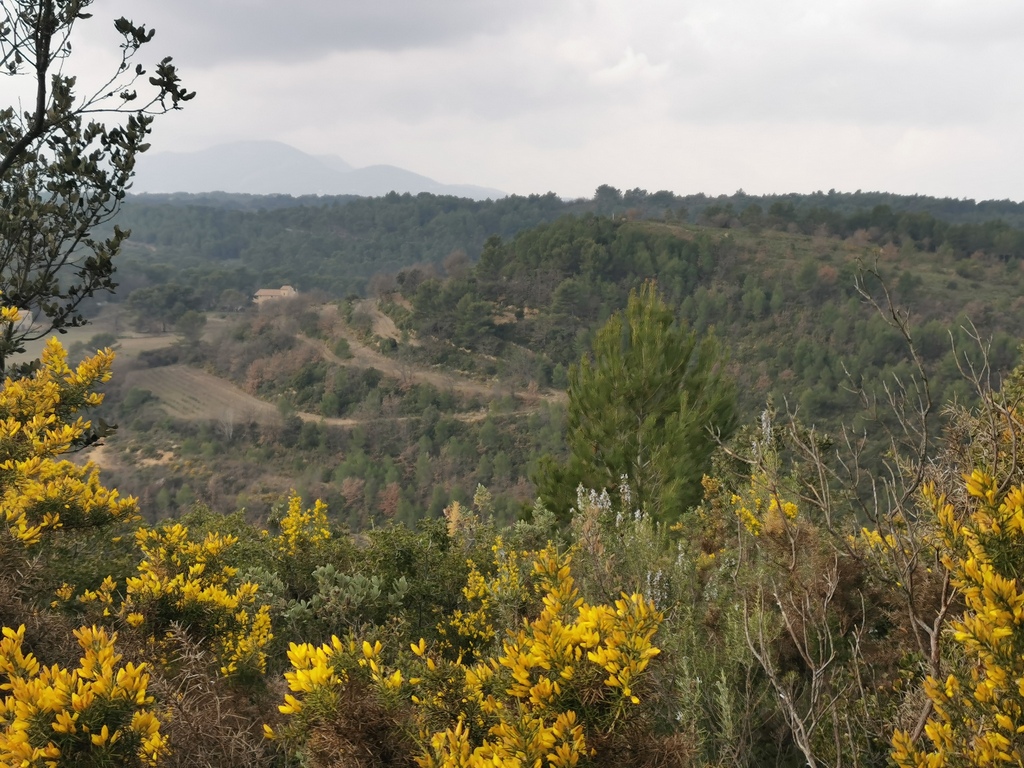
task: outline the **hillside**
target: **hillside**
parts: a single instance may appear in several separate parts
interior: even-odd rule
[[[199,497],[224,510],[244,506],[257,516],[289,486],[329,500],[336,517],[358,528],[391,515],[407,522],[438,513],[451,498],[468,501],[479,482],[492,487],[498,516],[508,521],[533,500],[540,457],[563,455],[562,406],[554,393],[565,389],[569,367],[587,353],[593,333],[643,281],[653,279],[684,322],[702,333],[715,332],[728,354],[728,371],[738,385],[741,424],[755,420],[767,401],[833,433],[842,423],[862,425],[857,386],[883,396],[885,383],[912,375],[905,341],[856,289],[881,299],[879,276],[898,305],[909,311],[917,348],[930,377],[936,403],[966,396],[954,348],[976,354],[971,332],[992,340],[988,358],[997,373],[1012,367],[1024,326],[1020,309],[1021,261],[1012,255],[913,239],[895,229],[855,229],[851,235],[804,234],[787,225],[727,226],[582,214],[484,240],[475,263],[466,254],[375,275],[379,298],[332,300],[325,270],[354,272],[360,267],[339,257],[278,262],[283,280],[324,288],[265,312],[234,311],[247,300],[224,276],[233,274],[181,246],[169,247],[157,236],[145,271],[154,284],[134,291],[122,308],[120,327],[161,332],[189,309],[209,312],[203,343],[140,354],[134,371],[119,380],[124,404],[110,406],[123,431],[109,442],[127,455],[166,457],[158,473],[125,460],[115,474],[120,486],[154,501],[146,508],[165,515]],[[421,249],[438,248],[426,232],[449,232],[448,246],[463,242],[448,224],[491,221],[496,208],[452,201],[446,214],[433,198],[400,198],[281,209],[262,214],[203,207],[147,210],[155,222],[180,216],[196,224],[167,239],[193,238],[202,248],[204,227],[222,217],[243,232],[259,220],[270,242],[297,234],[283,222],[327,228],[329,221],[371,213],[359,248],[390,231],[378,216],[387,211],[403,224],[394,232],[423,238]],[[549,197],[520,201],[522,216],[554,215],[563,204]],[[414,224],[416,211],[431,211],[424,228]],[[941,225],[948,236],[966,225]],[[1017,232],[995,224],[992,231]]]
[[[991,359],[997,370],[1007,370],[1015,360],[1014,350],[1024,329],[1020,315],[1021,260],[977,253],[968,258],[919,250],[912,244],[881,243],[858,237],[844,239],[766,230],[712,228],[673,223],[616,221],[588,217],[566,219],[528,231],[507,242],[492,239],[475,267],[459,278],[422,280],[413,270],[396,277],[412,312],[394,311],[405,326],[435,340],[437,353],[445,358],[446,343],[504,358],[512,350],[526,348],[537,354],[549,370],[567,367],[585,353],[592,328],[624,304],[628,292],[645,280],[654,280],[684,321],[702,333],[713,331],[726,342],[748,409],[768,398],[802,404],[809,419],[832,416],[842,398],[840,386],[848,369],[856,381],[878,379],[881,372],[902,370],[907,355],[898,333],[866,302],[857,285],[881,302],[884,283],[897,305],[910,313],[922,356],[943,387],[956,366],[947,329],[959,347],[966,345],[963,326],[972,322],[983,338],[992,338]],[[938,390],[939,398],[954,394]]]
[[[564,214],[565,205],[553,195],[507,198],[494,202],[479,202],[447,196],[394,194],[381,198],[301,198],[216,195],[202,196],[141,196],[127,202],[118,225],[133,232],[118,269],[121,287],[113,299],[125,301],[136,288],[173,282],[201,292],[197,299],[203,309],[216,308],[222,292],[229,289],[251,294],[261,287],[291,284],[302,290],[320,289],[335,297],[365,292],[372,276],[419,263],[438,266],[454,252],[476,257],[490,234],[511,235]]]
[[[857,241],[864,244],[905,246],[950,258],[965,258],[977,252],[1004,259],[1024,258],[1024,221],[1021,205],[1004,201],[964,201],[870,193],[755,197],[740,194],[719,198],[617,190],[601,186],[591,200],[564,201],[551,194],[479,202],[450,196],[393,194],[378,198],[261,196],[220,194],[134,196],[127,201],[118,225],[133,231],[118,268],[121,287],[113,299],[124,300],[138,287],[175,281],[199,291],[197,309],[215,309],[224,289],[253,293],[257,288],[291,283],[301,290],[322,289],[335,298],[366,293],[372,276],[416,265],[443,274],[447,258],[477,260],[492,234],[505,239],[562,216],[595,214],[609,217],[695,224],[715,229],[780,232]]]
[[[464,253],[374,276],[372,299],[310,290],[257,308],[193,255],[193,268],[165,262],[154,242],[142,285],[123,302],[102,306],[96,325],[67,334],[74,355],[113,342],[120,353],[107,401],[94,415],[120,424],[116,433],[79,455],[102,465],[104,481],[137,496],[144,525],[124,520],[135,504],[81,483],[55,520],[48,500],[28,510],[45,524],[63,526],[7,568],[0,611],[31,628],[34,651],[69,666],[80,654],[51,645],[79,623],[115,626],[126,658],[145,659],[176,756],[247,755],[247,765],[281,765],[289,749],[331,765],[354,748],[375,757],[384,731],[403,765],[426,749],[400,735],[447,727],[445,744],[469,744],[464,722],[480,722],[475,702],[504,700],[494,712],[521,712],[530,699],[567,708],[551,729],[577,733],[575,752],[603,765],[805,765],[813,757],[881,765],[894,753],[910,768],[913,723],[941,716],[919,692],[936,671],[970,703],[983,663],[938,641],[967,606],[950,586],[975,566],[964,551],[1007,564],[982,596],[1013,584],[1024,493],[1017,431],[1024,367],[1005,378],[1022,332],[1021,263],[1012,226],[940,223],[910,231],[908,218],[875,210],[803,233],[811,214],[742,221],[725,213],[699,223],[577,213],[484,242],[477,260]],[[693,508],[649,507],[624,483],[578,493],[565,446],[574,433],[563,387],[603,324],[639,288],[658,301],[662,331],[678,321],[719,338],[739,394],[737,432],[708,459],[678,440],[648,463],[673,495],[684,470]],[[623,406],[612,384],[587,401],[590,412],[615,426],[603,443],[617,450],[650,425]],[[906,338],[887,319],[886,291],[903,313],[933,395],[931,414],[919,421]],[[78,381],[99,382],[105,364],[91,361],[72,375],[52,356],[41,372],[72,403]],[[878,418],[857,405],[856,389],[870,397],[910,394],[908,419]],[[805,714],[829,726],[813,742],[800,733]],[[518,740],[519,715],[488,730]],[[621,328],[610,324],[599,336],[612,357]],[[341,257],[310,262],[315,270],[345,268]],[[77,529],[85,514],[115,527]],[[33,472],[37,461],[16,461],[12,472]],[[730,384],[714,377],[717,393],[729,399]],[[213,600],[176,602],[176,591]],[[855,431],[848,445],[837,432],[845,424]],[[216,207],[191,207],[196,222]],[[25,540],[35,531],[7,525]]]

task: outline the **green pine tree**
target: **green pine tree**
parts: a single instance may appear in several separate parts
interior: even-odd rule
[[[559,516],[564,516],[574,501],[576,485],[617,493],[624,479],[629,487],[633,505],[663,520],[677,519],[685,510],[699,502],[701,494],[700,480],[708,465],[718,437],[726,438],[734,428],[735,390],[722,369],[722,353],[713,335],[702,338],[679,322],[650,281],[631,293],[625,312],[613,315],[595,337],[591,353],[570,369],[567,439],[570,456],[564,465],[549,458],[542,462],[536,478],[542,501]]]

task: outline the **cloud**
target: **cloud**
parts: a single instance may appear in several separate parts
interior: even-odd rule
[[[370,50],[393,51],[454,44],[475,35],[500,33],[545,7],[540,0],[370,0],[191,0],[137,0],[129,13],[157,29],[159,36],[174,40],[177,58],[204,65],[234,61],[265,61],[290,62],[315,59],[334,51]]]

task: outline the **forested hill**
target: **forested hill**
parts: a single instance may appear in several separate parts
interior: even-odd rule
[[[1007,201],[980,202],[875,193],[823,193],[758,197],[737,193],[731,196],[678,196],[669,192],[621,191],[602,185],[591,199],[564,201],[550,193],[482,202],[427,194],[415,196],[391,194],[381,198],[256,196],[215,193],[207,195],[150,195],[131,197],[118,224],[133,231],[120,267],[121,299],[137,287],[168,282],[193,283],[203,291],[204,308],[215,308],[219,292],[229,288],[248,294],[262,287],[291,283],[303,290],[319,288],[334,296],[365,292],[370,278],[378,272],[394,272],[415,264],[440,266],[452,253],[477,259],[489,235],[505,238],[562,216],[595,213],[612,217],[690,223],[725,229],[772,230],[864,240],[879,245],[889,243],[960,258],[979,252],[1002,258],[1024,258],[1024,205]]]
[[[726,211],[737,215],[754,205],[767,215],[775,207],[774,216],[804,218],[812,211],[829,212],[843,217],[862,216],[881,206],[896,214],[925,214],[949,224],[976,223],[1001,220],[1013,227],[1024,227],[1024,204],[1008,200],[985,200],[938,198],[922,195],[902,195],[884,192],[827,192],[749,195],[740,190],[731,195],[677,194],[667,191],[651,193],[638,188],[622,191],[608,185],[601,185],[592,199],[564,200],[565,209],[606,214],[638,213],[646,217],[683,217],[693,221],[706,214],[713,216]],[[412,197],[435,198],[440,196],[426,193],[414,196],[393,193],[380,198],[362,198],[353,195],[318,196],[263,195],[211,192],[200,194],[179,193],[134,195],[129,197],[129,207],[206,207],[245,211],[264,211],[296,207],[336,206],[359,200],[395,201]],[[503,201],[473,201],[457,198],[445,198],[460,201],[467,210],[487,208]],[[523,200],[518,195],[502,199],[510,201]],[[552,198],[554,193],[530,197]]]
[[[877,269],[898,305],[907,309],[937,405],[969,394],[952,348],[977,353],[965,327],[993,340],[989,359],[997,373],[1012,367],[1024,332],[1023,259],[1003,247],[1021,232],[1004,224],[952,224],[916,214],[869,211],[882,224],[853,228],[849,235],[764,215],[695,222],[575,212],[552,196],[479,204],[447,198],[396,196],[256,212],[210,206],[158,206],[130,211],[137,244],[118,274],[128,306],[118,314],[139,330],[193,332],[204,311],[217,329],[203,342],[144,357],[139,363],[159,373],[127,383],[126,408],[105,418],[123,425],[123,441],[176,455],[182,445],[180,467],[161,464],[135,493],[161,495],[163,512],[197,488],[217,499],[227,493],[252,509],[272,488],[224,480],[265,476],[269,461],[310,470],[302,486],[326,499],[358,528],[378,514],[382,488],[403,491],[388,508],[409,522],[426,510],[437,515],[452,498],[468,502],[478,482],[491,488],[504,520],[536,495],[532,479],[543,456],[563,451],[561,397],[571,366],[589,352],[594,333],[612,313],[624,307],[630,291],[651,279],[681,320],[703,334],[713,329],[728,357],[728,372],[737,384],[740,424],[752,424],[770,397],[779,409],[798,409],[802,420],[831,432],[841,423],[860,427],[858,403],[846,384],[875,389],[912,375],[904,340],[856,290],[857,277],[878,297]],[[254,432],[221,434],[216,421],[197,427],[175,392],[164,392],[162,367],[188,362],[224,377],[247,394],[304,414]],[[237,311],[251,305],[246,291],[288,282],[298,285],[303,295],[274,311]],[[243,246],[217,259],[193,250],[213,246],[221,222],[231,222]],[[208,480],[193,478],[189,455],[230,456],[227,468],[206,459]],[[374,300],[346,300],[346,294],[377,271]],[[150,445],[156,424],[167,426],[158,449]],[[407,244],[411,253],[386,253],[387,243]],[[923,220],[935,226],[911,231],[907,222]],[[159,413],[167,403],[183,424]],[[411,388],[413,371],[430,377]],[[261,444],[257,468],[248,450]],[[471,411],[486,407],[488,415],[478,422]],[[476,259],[467,232],[480,241]],[[529,218],[552,218],[527,227]]]
[[[938,401],[951,399],[962,385],[950,338],[964,350],[974,350],[965,329],[972,322],[983,337],[992,337],[991,359],[997,371],[1012,367],[1024,327],[1020,295],[1024,279],[1021,259],[995,257],[979,251],[964,259],[951,252],[922,250],[911,240],[881,243],[864,236],[844,239],[767,230],[726,230],[679,223],[614,221],[603,217],[568,217],[523,233],[508,241],[492,238],[472,271],[445,281],[424,278],[416,269],[399,274],[396,283],[413,309],[407,314],[395,306],[397,319],[424,339],[435,338],[438,362],[469,361],[461,349],[504,360],[532,350],[534,370],[550,372],[552,383],[564,382],[565,369],[587,352],[593,330],[612,312],[624,306],[630,290],[651,278],[685,322],[703,333],[712,329],[725,342],[748,416],[769,397],[799,407],[809,420],[846,416],[853,404],[843,386],[849,370],[855,382],[884,382],[890,374],[909,375],[908,353],[902,337],[857,291],[857,280],[881,299],[880,277],[896,302],[910,313],[918,347],[932,376]]]
[[[413,264],[439,264],[454,252],[477,256],[489,235],[508,236],[566,214],[567,206],[553,194],[479,202],[449,196],[393,194],[380,198],[317,198],[259,197],[220,194],[197,196],[147,196],[133,199],[126,205],[118,225],[133,232],[119,270],[122,298],[141,285],[171,281],[212,290],[233,289],[250,294],[260,287],[292,284],[304,291],[318,288],[335,297],[364,292],[370,278],[380,271],[394,271]],[[218,295],[207,295],[208,308],[212,308]]]

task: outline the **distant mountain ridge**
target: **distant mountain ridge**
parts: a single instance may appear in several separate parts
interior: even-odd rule
[[[335,155],[313,156],[280,142],[266,141],[248,141],[226,144],[195,152],[166,152],[143,156],[139,161],[132,191],[136,193],[194,193],[222,192],[261,195],[354,195],[377,198],[392,192],[416,194],[423,192],[481,200],[506,197],[502,191],[473,185],[444,184],[422,175],[390,165],[373,165],[357,169]]]

